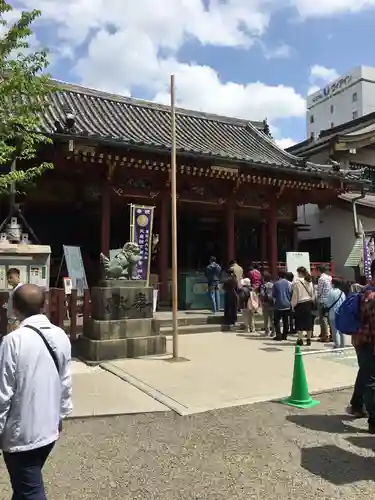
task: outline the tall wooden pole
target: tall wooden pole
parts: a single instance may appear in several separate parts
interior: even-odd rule
[[[9,208],[10,216],[14,216],[15,215],[16,195],[16,189],[15,184],[13,181],[10,186],[9,204]],[[16,171],[16,162],[15,158],[12,162],[10,170],[12,173]]]
[[[176,125],[175,102],[175,79],[174,75],[171,75],[170,85],[171,103],[171,196],[172,234],[172,308],[173,330],[173,358],[178,360],[178,280],[177,257],[177,199],[176,176]]]

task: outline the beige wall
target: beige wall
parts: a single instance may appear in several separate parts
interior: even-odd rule
[[[355,240],[353,222],[353,217],[351,209],[347,211],[336,207],[329,207],[321,210],[315,205],[310,204],[298,208],[298,223],[310,225],[310,231],[303,232],[299,233],[299,240],[305,240],[329,237],[331,238],[331,245],[332,261],[335,267],[335,274],[348,279],[354,279],[354,274],[352,268],[344,267],[345,262],[353,246]],[[375,217],[371,218],[360,216],[365,231],[375,231]]]

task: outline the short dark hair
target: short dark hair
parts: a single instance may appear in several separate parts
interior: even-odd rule
[[[13,275],[17,275],[19,278],[20,274],[20,270],[17,268],[9,268],[7,272],[7,276],[8,278]]]
[[[13,305],[14,309],[18,311],[22,316],[27,317],[33,316],[41,313],[44,306],[45,298],[44,290],[42,288],[35,285],[26,284],[16,288],[13,294]]]
[[[286,274],[288,274],[283,270],[279,270],[278,272],[278,276],[280,279],[284,279],[286,278]]]
[[[325,264],[320,264],[317,268],[317,270],[321,273],[326,273],[328,270],[328,266]]]
[[[254,263],[253,264],[252,266],[254,270],[258,270],[259,268],[258,264]]]
[[[359,276],[358,281],[357,279],[358,284],[363,285],[361,286],[366,286],[367,282],[367,280],[366,276]],[[371,271],[372,273],[372,270]]]
[[[269,282],[273,279],[272,278],[271,274],[267,271],[266,270],[263,274],[263,278],[265,282]]]
[[[343,281],[339,278],[336,277],[332,279],[332,285],[334,288],[338,288],[341,289],[343,285]]]
[[[294,278],[294,274],[291,272],[287,272],[285,275],[285,277],[288,281],[293,282]]]

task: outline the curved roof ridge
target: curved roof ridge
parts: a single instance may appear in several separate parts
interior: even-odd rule
[[[125,96],[96,89],[95,89],[74,83],[74,84],[54,79],[53,82],[54,82],[62,89],[70,92],[79,93],[92,96],[101,99],[147,108],[164,112],[170,112],[170,106],[145,99],[138,98],[130,96]],[[176,114],[194,117],[199,119],[203,119],[245,127],[249,124],[258,130],[264,127],[264,121],[255,121],[233,117],[229,117],[223,115],[178,107],[176,107]]]

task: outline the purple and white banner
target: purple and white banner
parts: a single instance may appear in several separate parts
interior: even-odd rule
[[[141,258],[137,266],[138,278],[147,281],[149,284],[150,266],[151,261],[152,239],[153,224],[154,212],[154,207],[138,205],[130,205],[131,227],[131,241],[136,243],[140,246]]]
[[[364,250],[363,258],[364,268],[364,274],[368,282],[372,280],[371,269],[371,265],[373,258],[373,252],[372,252],[370,247],[372,242],[372,238],[370,237],[366,237],[364,236],[363,246]]]

